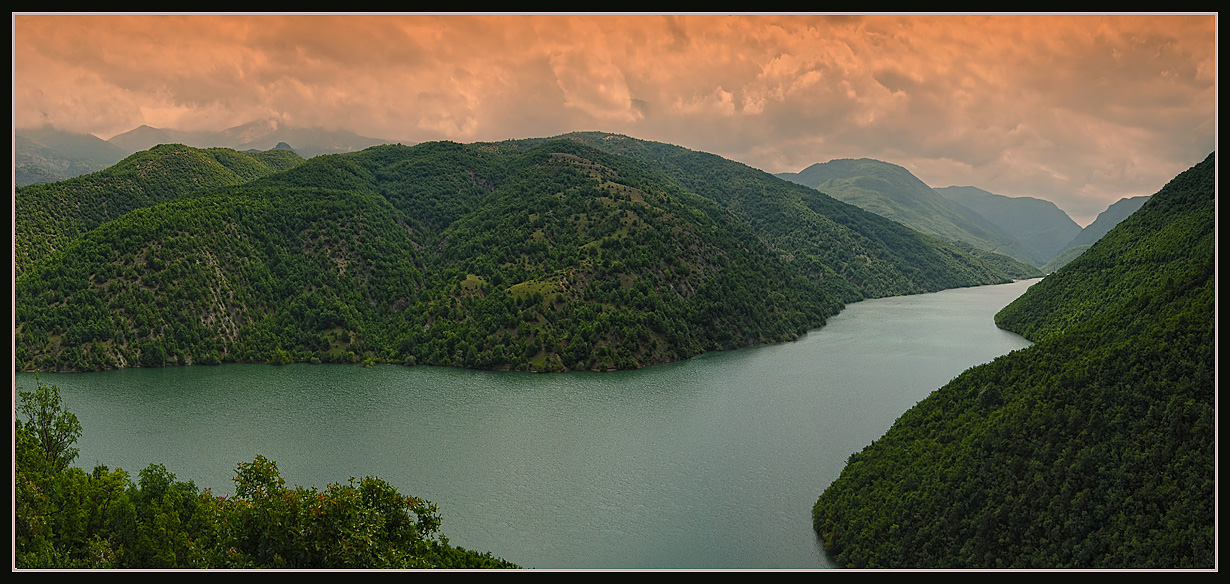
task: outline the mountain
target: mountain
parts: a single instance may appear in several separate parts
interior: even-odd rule
[[[130,153],[148,149],[158,144],[169,143],[178,143],[201,148],[220,147],[238,150],[254,150],[263,151],[277,148],[279,142],[291,146],[297,153],[306,158],[327,154],[354,152],[371,146],[385,143],[385,141],[361,136],[345,130],[327,130],[323,128],[304,128],[290,127],[274,119],[251,122],[216,132],[189,132],[167,129],[158,129],[144,125],[111,138],[109,142]]]
[[[1068,243],[1081,232],[1081,227],[1052,202],[1030,197],[1010,197],[994,194],[978,188],[969,186],[950,186],[933,190],[948,200],[960,204],[992,222],[1005,233],[1021,244],[1036,257],[1044,261],[1049,261],[1068,247]]]
[[[813,510],[815,528],[837,562],[846,567],[957,568],[1212,568],[1215,564],[1215,154],[1172,180],[1144,205],[1071,263],[1038,283],[996,316],[997,325],[1031,339],[1037,344],[968,370],[902,415],[882,438],[850,457],[840,477],[823,492]]]
[[[1139,196],[1121,199],[1111,205],[1070,241],[1064,246],[1065,248],[1092,244],[1096,242],[1117,225],[1140,208],[1149,200],[1150,196]]]
[[[320,157],[267,179],[138,209],[91,231],[17,278],[18,345],[23,366],[42,369],[86,369],[227,361],[353,361],[359,359],[491,368],[578,369],[628,368],[689,357],[702,351],[796,338],[841,308],[758,243],[755,237],[716,205],[624,160],[567,141],[530,148],[441,144],[377,147],[355,155]]]
[[[979,248],[1006,255],[1035,266],[1041,265],[1044,261],[989,220],[972,211],[941,196],[907,170],[897,165],[871,159],[839,159],[824,163],[813,164],[799,173],[779,173],[778,177],[811,187],[837,199],[899,222],[919,231],[951,241],[965,241]]]
[[[14,182],[16,186],[53,182],[104,169],[122,159],[127,154],[120,149],[92,135],[67,132],[48,127],[29,129],[14,129]]]
[[[169,129],[159,129],[144,124],[134,129],[114,136],[107,141],[130,154],[149,149],[160,144],[175,144],[198,145],[202,142],[208,140],[209,133],[192,133]]]
[[[717,156],[672,145],[599,132],[565,134],[561,137],[653,164],[686,187],[716,202],[748,223],[760,238],[814,280],[846,295],[847,300],[926,292],[953,287],[986,284],[1001,276],[1020,279],[1041,276],[1037,269],[1000,255],[988,262],[947,242],[921,234],[898,223],[834,199],[818,191]]]
[[[304,160],[292,152],[240,153],[225,149],[200,149],[168,144],[135,154],[104,170],[58,182],[17,188],[14,199],[15,269],[18,276],[35,263],[79,236],[132,210],[183,197],[204,189],[240,184],[271,173],[288,169]]]
[[[1010,276],[979,257],[808,189],[727,160],[671,146],[595,134],[556,139],[470,144],[385,145],[350,154],[317,157],[282,171],[227,186],[173,189],[133,210],[59,239],[55,252],[31,253],[15,285],[17,364],[21,370],[85,370],[216,362],[392,362],[535,371],[625,369],[687,358],[700,352],[795,339],[858,298],[1009,281]],[[175,161],[194,153],[158,147],[142,155],[157,166],[189,167]],[[597,150],[584,141],[622,142],[625,149],[662,154],[661,160]],[[79,220],[59,220],[59,214],[45,221],[47,232],[66,231]],[[18,210],[18,225],[39,215],[23,204]]]
[[[1079,255],[1091,245],[1096,242],[1117,225],[1146,203],[1150,196],[1140,196],[1122,199],[1111,205],[1096,218],[1094,222],[1087,226],[1065,245],[1063,251],[1055,257],[1044,266],[1044,271],[1050,273],[1060,268]]]
[[[1055,272],[1074,259],[1085,252],[1091,245],[1085,244],[1067,248],[1053,258],[1041,267],[1042,271],[1047,274]]]

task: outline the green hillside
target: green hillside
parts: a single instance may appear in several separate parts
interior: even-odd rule
[[[1215,161],[1212,155],[1159,190],[1152,200],[1070,264],[1030,288],[1027,293],[996,316],[998,325],[1034,340],[1038,344],[971,369],[906,412],[882,438],[850,458],[842,474],[819,498],[813,511],[816,530],[837,562],[846,567],[1164,568],[1213,567],[1215,543],[1214,510],[1214,229]]]
[[[134,154],[104,170],[58,182],[17,188],[14,202],[16,271],[21,274],[39,260],[60,249],[77,237],[132,210],[191,195],[206,189],[241,184],[262,176],[287,169],[302,162],[302,158],[290,152],[278,151],[243,153],[221,148],[200,149],[168,144]]]
[[[1085,244],[1067,248],[1049,261],[1040,268],[1045,273],[1053,273],[1069,263],[1074,259],[1084,253],[1091,245]]]
[[[1097,216],[1097,218],[1072,239],[1065,247],[1067,248],[1084,245],[1092,245],[1122,221],[1133,214],[1149,200],[1150,196],[1139,196],[1137,197],[1126,197],[1112,204]]]
[[[710,154],[663,143],[644,141],[620,135],[593,132],[568,134],[563,137],[655,165],[684,187],[715,201],[748,224],[762,241],[790,261],[793,266],[848,302],[860,299],[928,292],[955,287],[989,284],[1042,275],[1031,267],[1003,256],[987,261],[949,243],[919,233],[896,222],[834,199],[806,186],[783,180],[754,168]]]
[[[87,233],[17,278],[17,337],[19,369],[76,370],[234,361],[371,361],[541,370],[630,368],[689,357],[704,351],[793,339],[841,308],[762,246],[738,221],[711,203],[622,158],[593,151],[570,141],[533,148],[443,144],[377,147],[356,155],[321,157],[269,179],[138,210]]]
[[[316,157],[287,169],[221,189],[133,188],[130,212],[86,230],[82,219],[61,220],[58,253],[32,254],[16,283],[18,370],[78,370],[230,362],[382,362],[539,371],[626,369],[687,358],[708,351],[795,339],[852,300],[1001,282],[1017,276],[996,257],[983,258],[802,187],[712,155],[627,139],[634,148],[604,153],[576,138],[481,144],[386,145],[351,154]],[[136,155],[99,177],[132,177],[135,168],[197,168],[202,178],[183,171],[175,184],[220,183],[218,165],[193,161],[244,158],[233,151],[161,147]],[[45,222],[44,215],[21,208],[17,224]],[[62,201],[72,201],[73,190],[60,183],[46,187]]]

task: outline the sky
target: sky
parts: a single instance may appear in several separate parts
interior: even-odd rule
[[[873,158],[903,166],[931,186],[975,186],[997,194],[1050,199],[1083,226],[1118,198],[1156,193],[1170,178],[1204,159],[1216,146],[1216,13],[1124,15],[411,15],[13,15],[13,127],[50,126],[105,138],[145,125],[183,130],[219,130],[262,119],[290,126],[349,130],[363,136],[407,143],[437,140],[469,142],[552,136],[572,131],[608,131],[714,153],[769,172],[793,172],[837,158]]]

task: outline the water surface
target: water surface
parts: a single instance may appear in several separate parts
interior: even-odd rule
[[[77,465],[122,467],[133,475],[151,463],[162,463],[179,478],[229,495],[236,465],[260,454],[276,461],[288,484],[320,487],[368,475],[380,476],[402,491],[437,503],[450,542],[536,568],[833,568],[811,528],[810,509],[821,492],[838,476],[847,457],[883,434],[900,414],[967,368],[1029,344],[1024,338],[995,328],[992,315],[1023,292],[1031,281],[856,303],[797,342],[708,354],[687,361],[627,372],[550,374],[483,372],[431,367],[312,365],[234,365],[125,370],[87,374],[41,374],[42,381],[60,386],[66,405],[84,425]],[[22,374],[16,382],[30,389],[34,376]]]

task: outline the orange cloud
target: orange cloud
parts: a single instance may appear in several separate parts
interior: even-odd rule
[[[773,171],[793,171],[828,158],[870,156],[902,164],[932,184],[975,184],[1002,194],[1071,197],[1069,205],[1096,212],[1119,197],[1156,191],[1157,182],[1199,160],[1213,147],[1216,78],[1215,15],[959,16],[665,16],[537,15],[271,16],[22,15],[14,15],[14,120],[19,127],[45,123],[107,137],[143,123],[189,130],[222,128],[268,117],[295,125],[341,128],[389,140],[495,140],[601,128],[711,151]]]

